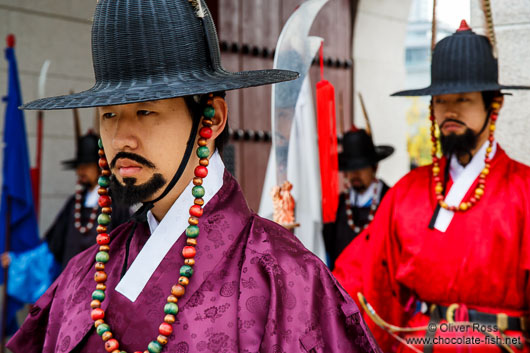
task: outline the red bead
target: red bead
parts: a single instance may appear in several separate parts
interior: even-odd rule
[[[98,234],[97,238],[96,236],[96,241],[97,241],[99,245],[108,245],[106,244],[110,243],[110,238],[108,234],[106,233],[100,233],[102,234]]]
[[[194,205],[190,207],[190,211],[189,212],[191,216],[197,217],[201,217],[203,213],[203,210],[201,206],[197,205]]]
[[[197,166],[195,169],[195,176],[200,178],[204,178],[208,175],[208,171],[206,167],[202,166]]]
[[[94,276],[95,282],[100,283],[102,283],[106,281],[107,279],[107,274],[103,271],[97,271]]]
[[[117,340],[115,339],[111,339],[105,342],[105,348],[107,352],[113,352],[113,351],[118,349],[119,348],[119,344]]]
[[[108,163],[106,159],[107,158],[100,158],[98,163],[100,168],[104,169],[108,168]]]
[[[173,330],[172,326],[170,324],[163,322],[159,327],[159,332],[160,334],[165,336],[169,336],[172,334]]]
[[[199,134],[202,137],[208,139],[212,137],[213,132],[211,128],[209,127],[204,127],[200,129]]]
[[[437,195],[436,199],[438,200],[436,201],[443,201],[444,197],[443,195]]]
[[[104,310],[100,308],[94,308],[91,313],[91,317],[94,321],[103,319],[105,315],[104,312]]]
[[[494,121],[496,121],[498,119],[498,115],[496,114],[492,114],[491,116],[491,120]]]
[[[196,253],[196,251],[195,247],[191,246],[185,246],[182,251],[184,258],[191,258],[195,257]]]
[[[491,143],[492,142],[494,141],[494,136],[490,135],[488,139]]]
[[[107,207],[111,205],[111,198],[107,195],[101,195],[99,198],[98,203],[100,207]]]

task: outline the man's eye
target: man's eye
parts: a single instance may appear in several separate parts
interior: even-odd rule
[[[139,110],[137,113],[137,115],[142,116],[146,116],[152,114],[153,112],[145,110]]]
[[[115,117],[116,115],[115,113],[107,112],[109,113],[105,113],[101,116],[105,119],[109,119]]]

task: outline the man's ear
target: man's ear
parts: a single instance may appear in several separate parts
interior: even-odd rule
[[[213,133],[211,139],[213,140],[217,138],[223,131],[227,123],[228,113],[228,109],[227,104],[224,98],[217,96],[213,98],[213,103],[212,105],[215,110],[215,116],[211,119],[213,123],[211,127]]]

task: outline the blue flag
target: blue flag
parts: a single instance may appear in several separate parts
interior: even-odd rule
[[[9,47],[4,51],[8,62],[8,94],[5,100],[6,104],[3,146],[3,163],[2,186],[0,213],[0,253],[5,253],[6,234],[9,234],[10,252],[23,252],[36,247],[41,244],[39,235],[31,185],[29,157],[23,111],[17,109],[22,103],[21,92],[15,55],[13,47]],[[8,323],[7,334],[12,333],[17,327],[14,314],[23,305],[15,298],[9,297],[8,304]],[[1,270],[0,283],[4,283],[4,274]]]

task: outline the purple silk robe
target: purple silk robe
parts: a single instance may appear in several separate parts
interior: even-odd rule
[[[356,305],[320,260],[306,249],[291,233],[274,223],[259,217],[249,209],[237,183],[229,173],[225,171],[222,189],[206,204],[199,225],[201,232],[198,239],[196,265],[185,295],[179,302],[179,311],[172,335],[163,352],[181,353],[192,352],[286,352],[379,352],[378,348],[363,320]],[[72,352],[94,353],[105,352],[103,341],[96,333],[90,314],[91,293],[95,290],[94,273],[96,245],[74,258],[59,278],[36,303],[21,328],[9,342],[8,347],[14,352]],[[118,283],[125,258],[126,243],[133,226],[132,221],[119,227],[112,234],[110,260],[105,267],[108,275],[106,298],[102,305],[106,315],[105,320],[120,343],[120,349],[129,352],[146,350],[148,343],[158,337],[158,326],[164,321],[163,309],[172,286],[176,283],[183,260],[181,253],[186,237],[181,236],[161,263],[136,301],[132,302],[113,289]],[[128,267],[133,261],[149,237],[149,229],[146,223],[139,223],[130,245]]]

